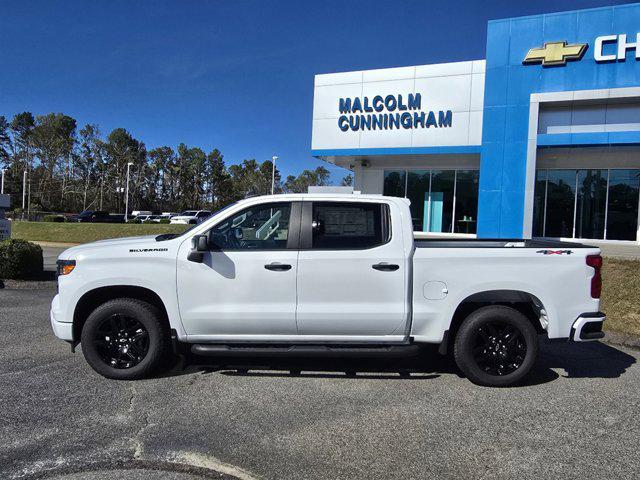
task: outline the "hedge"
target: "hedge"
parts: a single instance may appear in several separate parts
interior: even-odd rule
[[[43,221],[45,222],[64,223],[66,218],[62,215],[46,215],[43,217]]]
[[[41,275],[43,271],[43,252],[40,246],[24,240],[11,239],[0,241],[0,279],[24,279],[35,278]]]

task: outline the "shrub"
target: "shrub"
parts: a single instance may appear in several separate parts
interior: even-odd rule
[[[137,218],[133,218],[135,219],[131,219],[126,223],[136,224],[140,224],[142,223],[141,219]]]
[[[62,215],[46,215],[42,218],[44,222],[50,222],[61,223],[65,222],[65,217]]]
[[[43,254],[40,246],[25,240],[13,239],[0,241],[0,278],[7,279],[25,279],[37,277],[43,273]]]
[[[170,219],[166,218],[161,218],[163,219],[160,219],[158,223],[163,224],[170,224]]]

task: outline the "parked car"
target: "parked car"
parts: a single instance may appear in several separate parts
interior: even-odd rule
[[[106,211],[92,210],[86,210],[78,214],[74,219],[75,221],[83,223],[120,223],[124,222],[124,216],[116,214],[110,214]]]
[[[204,220],[211,216],[212,212],[205,210],[190,210],[182,212],[178,215],[171,217],[170,222],[172,224],[199,224]]]
[[[185,233],[102,241],[70,248],[58,257],[59,292],[52,301],[51,322],[56,335],[74,346],[81,342],[84,356],[93,369],[108,378],[135,379],[151,374],[173,348],[188,348],[197,355],[405,355],[414,354],[423,344],[437,344],[441,353],[451,352],[461,371],[475,384],[506,387],[522,380],[537,361],[539,336],[578,342],[601,339],[605,315],[599,311],[602,261],[599,249],[576,243],[530,240],[414,240],[408,199],[370,195],[289,194],[245,199],[222,210]]]
[[[131,212],[131,216],[135,218],[137,217],[144,216],[149,216],[153,214],[153,212],[149,211],[135,211],[135,210]]]

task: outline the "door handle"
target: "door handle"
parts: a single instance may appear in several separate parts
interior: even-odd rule
[[[264,265],[264,268],[268,270],[275,271],[286,271],[291,270],[292,266],[288,264],[284,264],[277,262],[272,262],[272,263]]]
[[[379,271],[395,271],[399,269],[399,265],[395,264],[391,264],[386,262],[382,262],[377,264],[372,265],[372,268]]]

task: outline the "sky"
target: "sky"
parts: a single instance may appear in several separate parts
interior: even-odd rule
[[[62,1],[0,0],[0,113],[9,119],[15,114],[27,110],[37,114],[61,112],[76,118],[80,129],[85,123],[98,123],[104,136],[116,127],[124,127],[149,148],[166,145],[176,147],[180,142],[208,150],[219,148],[228,164],[252,158],[260,161],[279,156],[277,165],[284,176],[322,165],[330,169],[336,183],[348,172],[311,156],[311,138],[314,74],[480,59],[484,58],[487,20],[630,2],[573,0],[531,1],[342,0],[290,1],[286,0]]]

